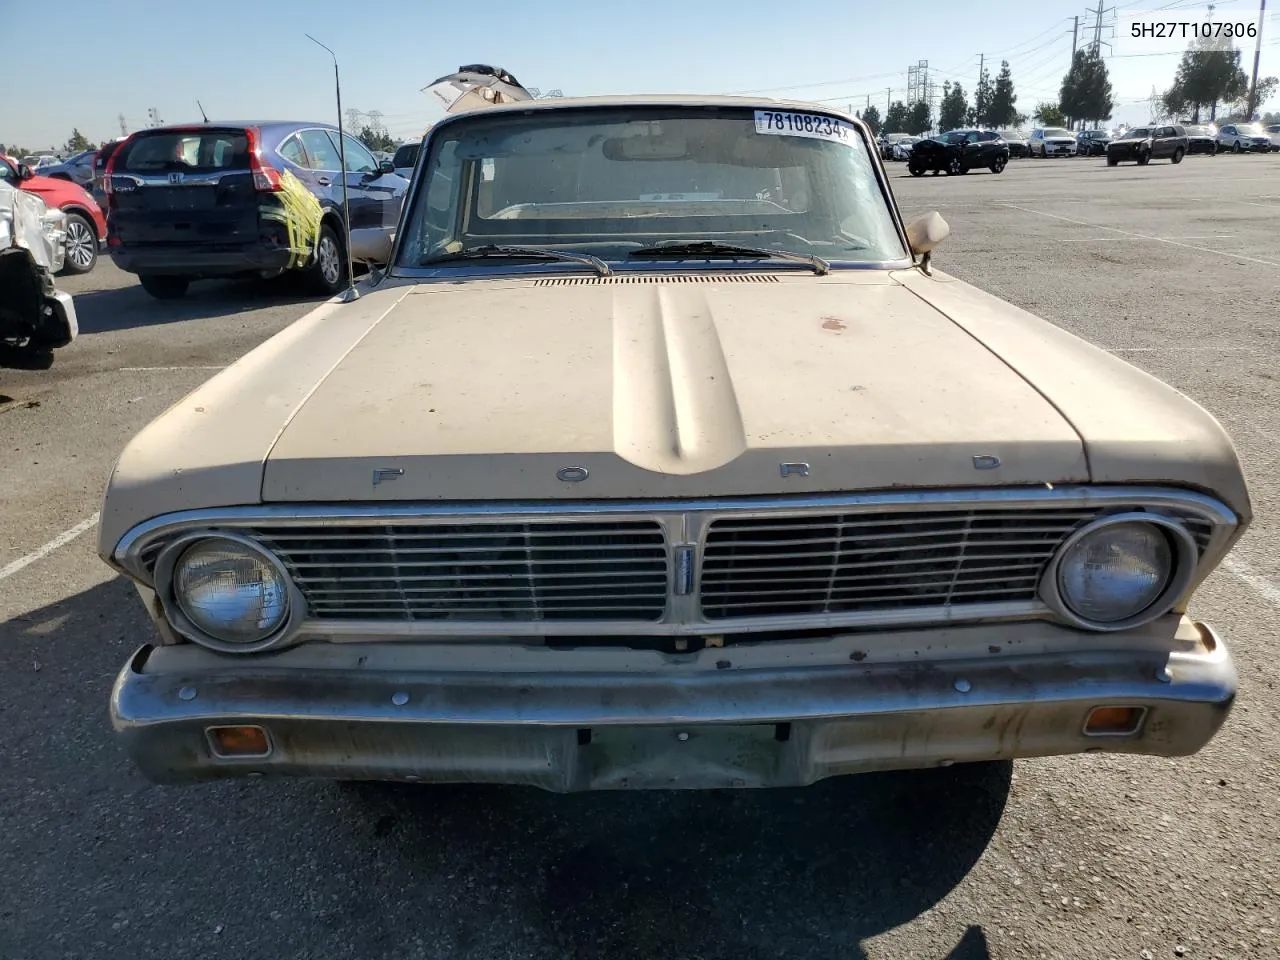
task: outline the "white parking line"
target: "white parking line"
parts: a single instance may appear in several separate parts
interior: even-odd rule
[[[1003,205],[1039,216],[1098,229],[1103,229],[1134,238],[1165,243],[1180,247],[1266,266],[1280,267],[1280,262],[1260,259],[1170,239],[1141,234],[1117,228],[1053,214],[1007,202]]]
[[[163,371],[178,371],[193,370],[216,371],[224,369],[224,366],[218,365],[179,365],[177,366],[155,366],[129,367],[119,368],[119,372],[140,372]]]
[[[95,526],[99,522],[100,514],[96,514],[82,521],[32,552],[14,561],[0,569],[0,580],[1,582],[73,541]]]
[[[1065,243],[1088,242],[1128,242],[1151,239],[1163,241],[1169,240],[1171,238],[1136,236],[1127,237],[1126,236],[1114,237],[1078,238],[1055,238],[1060,242]],[[1206,236],[1191,236],[1178,238],[1182,240],[1207,240],[1231,238],[1235,235],[1208,235]]]
[[[1250,587],[1262,597],[1274,606],[1280,609],[1280,587],[1259,574],[1247,563],[1234,557],[1228,556],[1222,563],[1223,568]]]

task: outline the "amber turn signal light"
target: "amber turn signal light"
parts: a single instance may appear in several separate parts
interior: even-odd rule
[[[1130,706],[1097,706],[1090,711],[1085,722],[1083,731],[1086,736],[1129,736],[1139,733],[1146,714],[1146,707]]]
[[[254,725],[208,727],[205,731],[214,754],[224,758],[266,757],[271,751],[271,742],[264,728]]]

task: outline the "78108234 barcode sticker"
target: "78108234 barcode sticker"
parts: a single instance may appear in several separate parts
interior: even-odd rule
[[[856,139],[857,131],[853,125],[827,115],[777,111],[755,110],[755,133],[775,135],[795,136],[851,143]]]

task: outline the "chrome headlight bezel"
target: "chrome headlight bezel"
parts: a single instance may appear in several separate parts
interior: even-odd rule
[[[251,538],[223,530],[198,530],[187,532],[167,542],[156,558],[154,570],[155,589],[168,622],[178,634],[205,647],[219,652],[241,654],[258,653],[287,646],[306,616],[306,601],[286,567],[271,551]],[[287,611],[281,624],[269,635],[259,640],[247,643],[225,640],[212,635],[195,624],[184,611],[175,591],[175,570],[182,556],[196,544],[211,541],[235,545],[265,561],[277,571],[286,587]]]
[[[1151,622],[1170,612],[1189,590],[1195,578],[1200,562],[1199,548],[1191,532],[1176,518],[1153,512],[1132,511],[1107,515],[1092,521],[1074,532],[1061,543],[1042,574],[1039,591],[1041,598],[1056,616],[1072,626],[1095,632],[1117,632],[1135,628]],[[1105,528],[1126,523],[1140,523],[1158,528],[1168,539],[1172,557],[1172,567],[1165,587],[1150,604],[1138,613],[1125,619],[1112,622],[1092,621],[1076,613],[1063,595],[1060,579],[1062,561],[1076,544]]]

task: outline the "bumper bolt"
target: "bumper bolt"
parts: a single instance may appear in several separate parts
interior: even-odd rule
[[[178,695],[179,699],[185,701],[190,701],[195,699],[197,695],[195,687],[185,686],[179,690]]]
[[[404,706],[409,700],[409,695],[405,692],[399,691],[394,693],[391,699],[392,703],[397,706]]]
[[[1157,680],[1163,683],[1171,683],[1173,678],[1173,677],[1168,667],[1163,666],[1157,670],[1155,676]]]
[[[955,690],[961,693],[968,693],[972,689],[972,685],[967,679],[959,678],[954,683]]]

